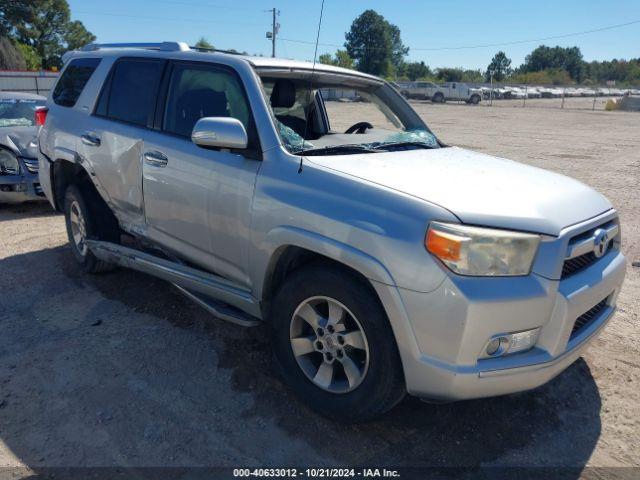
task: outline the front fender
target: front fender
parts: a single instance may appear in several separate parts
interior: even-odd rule
[[[302,248],[319,254],[339,262],[352,268],[371,280],[388,285],[395,286],[395,282],[389,270],[377,259],[368,254],[349,245],[311,231],[292,226],[280,226],[270,230],[265,239],[271,256],[282,246],[293,246]]]

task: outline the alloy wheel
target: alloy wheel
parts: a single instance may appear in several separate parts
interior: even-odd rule
[[[338,394],[351,392],[359,386],[366,376],[369,365],[369,347],[365,333],[358,319],[341,303],[329,297],[319,296],[306,299],[295,310],[290,323],[290,337],[291,347],[298,364],[308,379],[321,389]]]
[[[84,216],[77,200],[75,200],[70,204],[69,216],[72,236],[75,246],[80,254],[83,258],[87,253],[86,236],[86,224]]]

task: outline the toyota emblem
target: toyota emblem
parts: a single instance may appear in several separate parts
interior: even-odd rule
[[[603,229],[597,229],[594,233],[594,250],[593,248],[594,255],[598,258],[602,257],[606,253],[608,248],[609,242],[608,232]]]

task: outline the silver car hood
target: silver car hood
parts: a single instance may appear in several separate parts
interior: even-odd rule
[[[309,157],[307,161],[396,190],[441,206],[454,214],[464,223],[556,235],[564,228],[593,217],[612,208],[610,201],[589,187],[571,178],[513,161],[454,147],[429,150],[416,150],[342,156]]]
[[[21,127],[0,127],[0,144],[12,150],[16,155],[27,158],[37,158],[38,152],[37,141],[38,127],[34,126]]]

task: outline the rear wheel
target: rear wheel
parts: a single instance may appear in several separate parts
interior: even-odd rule
[[[437,103],[444,103],[445,99],[443,94],[440,91],[433,95],[432,102]]]
[[[89,238],[114,242],[119,241],[119,230],[116,222],[114,226],[113,219],[106,215],[100,220],[97,215],[101,209],[95,193],[83,191],[75,185],[70,185],[66,191],[65,196],[65,208],[64,208],[67,232],[73,255],[85,271],[91,273],[98,273],[113,269],[114,265],[100,260],[91,252],[86,243]]]
[[[319,264],[293,273],[276,295],[272,310],[274,352],[284,378],[304,401],[321,414],[340,421],[350,423],[371,419],[389,410],[403,398],[405,391],[402,367],[392,331],[383,309],[373,291],[354,275],[328,265]]]

